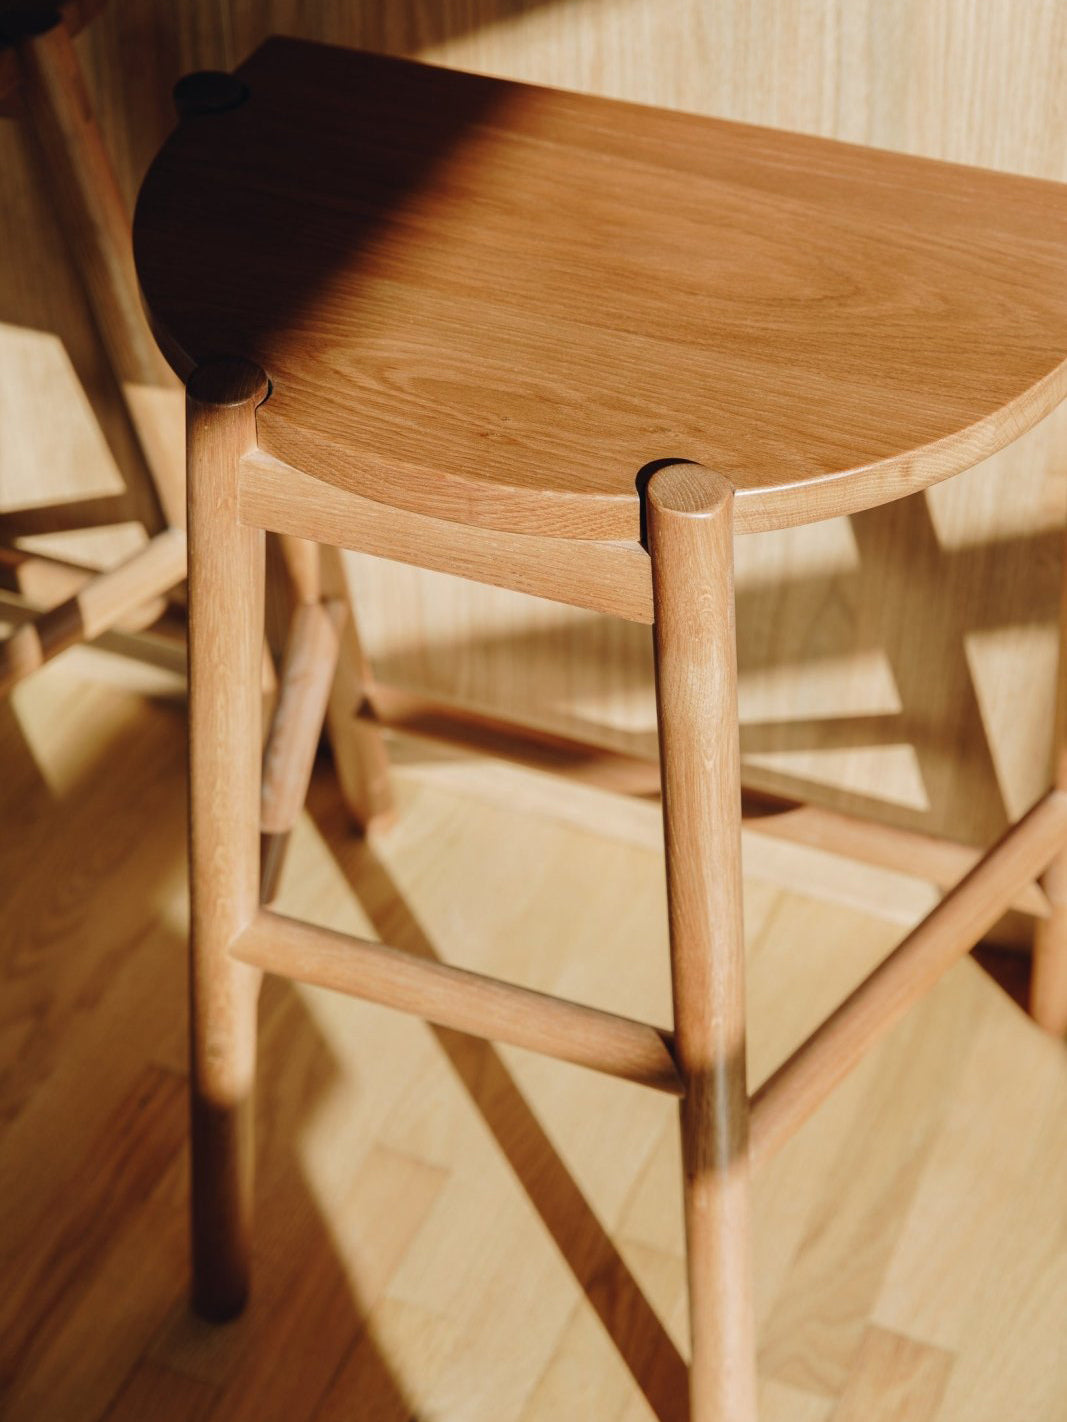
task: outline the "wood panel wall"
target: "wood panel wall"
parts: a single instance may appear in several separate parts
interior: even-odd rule
[[[115,0],[79,42],[122,182],[129,196],[171,122],[168,91],[188,69],[233,66],[267,34],[281,32],[429,58],[449,64],[1067,181],[1067,0],[592,0]],[[746,754],[755,773],[772,786],[809,788],[833,802],[982,841],[1022,810],[1043,786],[1047,753],[1056,602],[1067,475],[1067,420],[1061,412],[1009,451],[950,484],[878,511],[816,527],[744,539],[738,549],[742,716]],[[384,563],[352,558],[350,567],[369,644],[385,676],[620,741],[654,736],[648,630]],[[114,485],[124,456],[109,381],[62,247],[15,124],[0,126],[3,203],[0,212],[0,503],[11,508],[51,490],[55,497]]]

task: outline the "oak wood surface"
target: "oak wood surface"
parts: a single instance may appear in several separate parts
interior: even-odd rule
[[[713,120],[628,106],[279,38],[264,45],[237,71],[250,96],[225,112],[186,117],[151,168],[135,213],[136,264],[157,333],[180,370],[212,351],[234,351],[264,366],[274,387],[258,421],[263,451],[325,481],[422,514],[509,531],[592,539],[637,538],[637,472],[658,459],[693,459],[737,485],[739,531],[807,522],[884,503],[976,464],[1048,414],[1067,390],[1067,191],[1054,185]]]
[[[95,117],[67,24],[59,23],[17,45],[21,97],[24,116],[38,150],[42,173],[63,226],[72,262],[85,289],[99,333],[118,382],[139,454],[133,487],[141,515],[151,532],[184,523],[184,476],[181,446],[170,423],[161,414],[156,392],[169,381],[140,309],[131,245],[130,219]]]
[[[493,0],[324,0],[312,7],[295,0],[146,0],[106,6],[75,42],[125,201],[131,207],[145,169],[175,122],[169,89],[181,74],[202,68],[232,69],[272,32],[423,58],[455,67],[1063,181],[1067,155],[1058,121],[1067,14],[1060,0],[992,0],[978,8],[961,0],[786,0],[772,7],[749,0],[603,1],[587,4]],[[815,794],[835,807],[978,845],[987,844],[1045,788],[1058,577],[1067,484],[1066,408],[978,469],[877,512],[741,540],[738,556],[740,690],[746,763],[780,794]],[[655,744],[651,658],[644,630],[433,573],[350,554],[346,570],[360,601],[364,649],[388,680],[518,715],[648,753]],[[6,178],[0,237],[20,262],[0,264],[0,502],[4,510],[112,489],[131,462],[112,384],[20,122],[0,123],[0,159]],[[916,905],[915,887],[901,881],[866,895],[868,908],[904,920]],[[89,564],[107,566],[111,547],[59,536]],[[847,881],[854,902],[885,876],[856,872]],[[116,665],[75,650],[75,663]],[[623,825],[638,807],[616,808]]]
[[[9,889],[0,937],[6,1027],[0,1041],[0,1397],[9,1422],[234,1422],[347,1422],[357,1410],[377,1419],[465,1415],[472,1422],[549,1422],[593,1414],[610,1422],[655,1422],[655,1415],[561,1252],[564,1248],[649,1371],[665,1345],[636,1308],[618,1259],[651,1298],[668,1337],[681,1350],[687,1328],[675,1102],[620,1081],[446,1033],[335,993],[268,980],[262,1005],[256,1294],[244,1317],[222,1330],[201,1326],[186,1309],[185,905],[185,730],[180,709],[123,690],[110,667],[132,678],[134,665],[86,647],[18,687],[0,718],[0,878]],[[970,959],[960,962],[755,1179],[761,1422],[879,1422],[1002,1422],[1008,1417],[1056,1419],[1067,1406],[1063,1208],[1067,1154],[1067,1069],[1062,1048],[1034,1028]],[[394,757],[399,816],[394,832],[371,847],[352,836],[331,768],[321,764],[293,840],[279,909],[297,915],[631,1015],[669,1021],[670,1001],[658,806],[630,801],[587,803],[592,792],[510,768],[428,758],[413,741]],[[753,838],[745,849],[751,1081],[755,1087],[897,941],[897,924],[802,892],[816,880],[795,848]],[[780,887],[783,853],[805,865],[790,891]],[[455,895],[476,876],[494,878],[496,894]],[[836,863],[846,891],[856,871]]]
[[[676,1058],[685,1089],[680,1111],[691,1347],[689,1389],[691,1422],[757,1422],[757,1383],[746,1067],[746,1010],[741,851],[741,793],[733,575],[734,491],[723,477],[695,466],[677,465],[656,472],[649,483],[647,518],[655,604],[654,632],[668,915]]]
[[[339,788],[355,825],[367,832],[388,822],[393,808],[389,760],[382,734],[377,727],[369,727],[358,721],[355,714],[373,677],[363,645],[340,550],[332,547],[320,548],[322,589],[330,599],[348,601],[348,614],[341,627],[337,667],[326,710],[327,727]]]
[[[357,708],[359,720],[418,738],[458,746],[485,756],[506,760],[618,794],[655,798],[660,792],[660,767],[655,759],[572,738],[529,721],[507,720],[476,708],[377,682],[368,687]],[[954,886],[982,858],[982,850],[953,841],[841,813],[820,805],[794,802],[747,784],[742,774],[742,821],[754,833],[827,851],[858,862],[893,870],[947,888]],[[1036,919],[1050,916],[1049,899],[1035,881],[1016,895],[1012,906]]]
[[[491,530],[398,508],[315,479],[258,450],[241,462],[240,516],[251,525],[402,561],[647,623],[652,619],[651,577],[647,555],[636,539],[605,542]]]
[[[59,20],[69,35],[76,35],[103,7],[107,0],[36,0],[4,0],[0,5],[0,105],[16,107],[13,96],[20,83],[19,61],[15,51],[16,43],[26,37],[45,32]]]
[[[0,643],[0,695],[59,652],[81,639],[91,640],[149,604],[156,615],[163,610],[157,601],[184,578],[186,569],[186,535],[182,528],[169,528],[154,536],[147,544],[115,568],[86,578],[77,592],[23,626]]]
[[[340,602],[303,604],[295,610],[281,672],[279,694],[264,752],[260,810],[260,829],[267,834],[288,833],[293,827],[302,809],[311,773],[337,659],[340,630],[347,611]]]
[[[757,1163],[775,1151],[861,1059],[870,1046],[920,1000],[946,970],[973,946],[1003,912],[1021,885],[1043,869],[1063,849],[1067,834],[1067,795],[1055,789],[1035,805],[914,930],[761,1087],[752,1102],[752,1154]]]
[[[240,962],[302,982],[327,987],[410,1013],[432,1023],[532,1050],[679,1096],[683,1090],[670,1048],[671,1034],[648,1024],[616,1016],[441,963],[427,963],[402,950],[340,934],[263,909],[235,941],[230,952]]]
[[[1036,1021],[1057,1036],[1067,1035],[1067,852],[1060,852],[1049,865],[1041,884],[1052,908],[1047,921],[1037,926],[1034,939],[1030,1006]],[[1063,568],[1058,632],[1059,658],[1057,670],[1050,762],[1050,780],[1058,790],[1067,789],[1067,565]]]
[[[268,389],[263,373],[245,361],[219,361],[201,366],[187,388],[187,436],[189,551],[189,767],[190,999],[193,1301],[206,1318],[223,1319],[242,1308],[249,1286],[253,1176],[252,1136],[259,972],[228,957],[230,945],[253,918],[259,903],[259,839],[265,534],[241,526],[236,513],[239,460],[255,440],[255,408]]]
[[[333,683],[337,673],[340,634],[347,617],[347,606],[341,602],[310,601],[297,603],[290,624],[277,695],[264,748],[260,796],[260,901],[267,904],[273,898],[293,828],[303,808]],[[311,566],[306,559],[297,570],[304,575],[304,591],[310,591],[311,574],[318,571],[317,549]]]

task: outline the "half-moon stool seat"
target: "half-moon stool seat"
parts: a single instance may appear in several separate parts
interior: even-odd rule
[[[1053,789],[947,893],[937,908],[750,1100],[746,1087],[733,536],[878,506],[963,471],[1026,431],[1067,394],[1067,189],[1046,183],[288,40],[271,40],[233,75],[193,75],[177,88],[180,122],[147,174],[135,218],[135,253],[144,299],[160,344],[188,385],[189,476],[195,1300],[212,1317],[240,1309],[248,1284],[256,995],[263,970],[320,983],[500,1041],[516,1043],[676,1094],[681,1100],[692,1343],[691,1422],[754,1422],[756,1382],[749,1234],[749,1168],[788,1137],[879,1036],[1014,903],[1038,916],[1034,1010],[1049,1027],[1067,1026],[1067,762],[1057,759]],[[306,541],[378,554],[649,623],[654,635],[674,1007],[673,1028],[633,1021],[295,921],[265,906],[274,875],[259,848],[285,837],[306,782],[339,637],[356,635]],[[280,535],[298,603],[288,668],[262,763],[260,676],[264,532]],[[369,683],[350,684],[345,712],[360,725],[359,754],[340,767],[350,804],[365,822],[386,808],[388,793],[379,727],[390,705]],[[885,831],[883,853],[944,863],[921,836]],[[556,769],[581,762],[575,746],[541,735],[530,754]],[[865,854],[862,824],[826,814],[819,824]],[[466,728],[488,744],[510,745],[503,729],[471,715]]]

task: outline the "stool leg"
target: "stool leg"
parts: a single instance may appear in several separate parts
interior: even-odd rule
[[[184,516],[184,485],[179,437],[166,417],[165,393],[172,382],[142,313],[133,260],[129,217],[108,155],[96,123],[74,45],[66,26],[59,20],[46,31],[28,35],[15,46],[22,103],[39,157],[42,178],[50,193],[121,392],[130,436],[127,471],[138,516],[151,534],[167,526],[181,526]]]
[[[321,551],[324,590],[328,596],[346,601],[350,613],[342,628],[338,662],[327,711],[327,726],[341,792],[354,824],[363,831],[388,825],[393,817],[394,807],[387,747],[380,729],[357,719],[356,712],[372,679],[371,669],[360,639],[356,611],[344,571],[342,554],[338,548],[324,546]]]
[[[656,472],[647,489],[647,518],[654,590],[656,674],[677,1063],[686,1085],[681,1114],[692,1353],[690,1380],[690,1422],[756,1422],[755,1333],[751,1268],[744,967],[740,849],[741,802],[733,586],[732,488],[725,480],[695,465],[673,465]]]
[[[261,667],[263,628],[264,534],[237,521],[237,481],[240,458],[255,442],[255,409],[268,390],[262,371],[242,361],[226,360],[203,366],[194,373],[187,391],[189,574],[191,989],[192,1221],[194,1305],[206,1318],[223,1319],[241,1310],[248,1290],[253,1162],[252,1117],[259,973],[229,957],[229,947],[257,912],[261,733]]]
[[[387,825],[393,819],[393,801],[387,748],[380,729],[356,718],[357,711],[373,678],[360,638],[354,603],[345,573],[341,549],[328,545],[320,545],[297,537],[280,536],[279,545],[295,601],[306,603],[327,599],[345,604],[349,613],[340,629],[340,645],[326,711],[326,725],[340,791],[356,828],[364,832]]]
[[[1067,1035],[1067,851],[1063,851],[1052,863],[1041,880],[1051,906],[1051,917],[1037,922],[1034,941],[1030,1005],[1031,1014],[1039,1025],[1055,1035]],[[1056,789],[1067,790],[1067,560],[1063,571],[1059,623],[1059,652],[1054,720],[1051,778]]]

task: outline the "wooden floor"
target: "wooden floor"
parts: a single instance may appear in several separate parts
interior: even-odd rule
[[[178,698],[148,700],[106,679],[112,658],[75,651],[26,686],[0,712],[2,1020],[0,1103],[0,1415],[12,1422],[184,1422],[188,1419],[402,1422],[682,1419],[685,1312],[675,1108],[670,1099],[515,1051],[501,1050],[315,990],[270,982],[263,998],[256,1292],[245,1317],[221,1329],[197,1323],[185,1308],[184,712]],[[759,1178],[756,1207],[763,1422],[1052,1422],[1067,1415],[1067,1051],[1042,1037],[972,960],[964,960]],[[670,1015],[657,809],[564,790],[516,771],[426,752],[399,747],[400,821],[372,847],[351,837],[327,765],[321,768],[286,871],[281,907],[314,919],[664,1023]],[[900,924],[841,902],[821,903],[783,886],[781,850],[747,842],[753,1083],[757,1083],[900,935]]]

